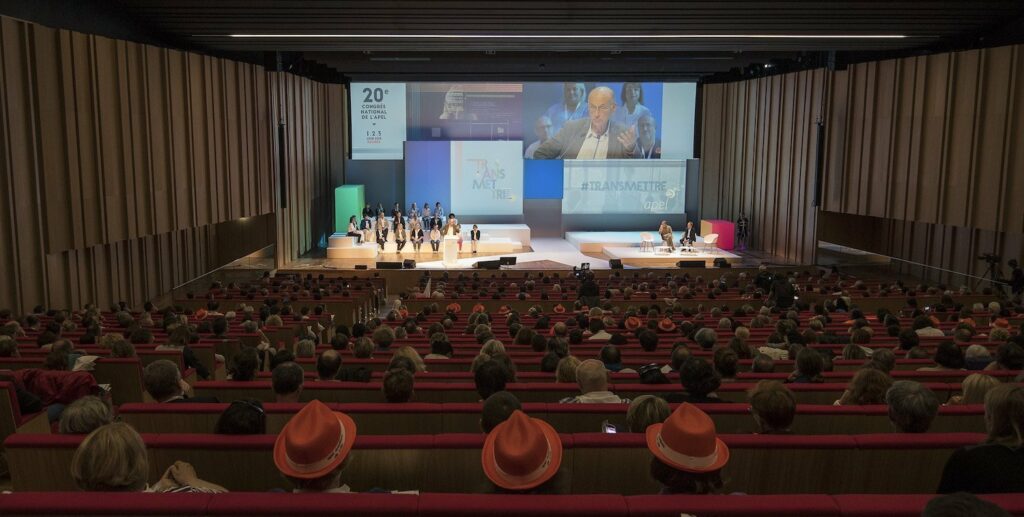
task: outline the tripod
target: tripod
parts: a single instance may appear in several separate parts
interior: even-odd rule
[[[983,282],[988,281],[994,289],[999,291],[1001,294],[1003,291],[1001,281],[997,278],[999,269],[998,265],[998,261],[991,260],[987,260],[987,268],[979,280],[978,279],[973,287],[972,291],[977,291],[978,288]]]

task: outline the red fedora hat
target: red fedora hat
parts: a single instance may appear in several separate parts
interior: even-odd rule
[[[671,332],[675,330],[676,326],[672,320],[668,318],[665,318],[659,321],[658,326],[659,330],[666,332]]]
[[[649,450],[662,462],[679,470],[696,473],[712,472],[723,468],[729,459],[729,448],[717,437],[714,423],[708,415],[692,404],[682,403],[664,422],[649,426],[646,431],[646,439]]]
[[[639,328],[642,324],[641,319],[635,316],[631,316],[626,319],[625,324],[625,328],[628,330],[635,330]]]
[[[494,428],[487,436],[482,452],[482,464],[485,475],[496,485],[507,490],[525,490],[537,487],[552,478],[559,469],[562,458],[562,445],[556,431],[547,423],[538,419],[531,418],[517,409],[507,420]]]
[[[317,400],[313,400],[292,417],[279,434],[275,442],[273,454],[275,464],[282,474],[287,476],[304,479],[313,479],[321,477],[331,472],[341,464],[351,450],[357,435],[355,422],[348,416],[340,412],[331,411],[325,404]]]

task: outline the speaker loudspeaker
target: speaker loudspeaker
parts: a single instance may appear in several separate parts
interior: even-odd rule
[[[609,261],[609,265],[611,269],[623,269],[623,265],[621,259],[610,259]]]
[[[415,269],[416,267],[416,261],[413,259],[405,259],[403,262],[403,268],[406,269]]]
[[[496,270],[500,269],[501,261],[499,260],[493,260],[489,261],[480,261],[474,264],[474,267],[478,269],[485,269]]]
[[[402,269],[402,262],[376,262],[376,269]]]
[[[355,265],[355,267],[356,270],[367,270],[368,268],[368,266],[364,264],[359,264]]]
[[[719,257],[721,258],[718,258],[714,259],[714,267],[719,268],[731,268],[731,264],[724,258]]]
[[[701,268],[705,267],[705,262],[701,260],[681,260],[676,263],[676,266],[680,268],[697,267]]]

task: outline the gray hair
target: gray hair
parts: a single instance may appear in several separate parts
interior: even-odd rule
[[[694,341],[700,346],[705,349],[709,349],[713,348],[717,341],[717,335],[714,330],[707,328],[701,328],[694,336]]]
[[[910,433],[924,433],[928,430],[939,409],[939,400],[932,390],[915,381],[902,380],[894,382],[886,393],[885,399],[889,407],[889,419],[901,432]]]

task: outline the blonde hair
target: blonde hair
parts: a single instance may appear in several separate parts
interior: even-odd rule
[[[413,363],[417,373],[425,372],[426,370],[425,363],[421,356],[412,346],[407,345],[402,347],[394,353],[393,357],[404,357],[410,359]]]
[[[664,422],[668,417],[670,413],[669,407],[666,401],[662,398],[651,395],[643,395],[633,400],[627,411],[626,418],[626,425],[628,432],[637,433],[645,432],[650,425]]]
[[[1001,384],[999,380],[990,375],[976,373],[968,376],[962,381],[962,391],[961,404],[984,404],[987,393],[992,389]]]
[[[87,434],[102,426],[112,422],[112,413],[109,405],[96,396],[87,396],[77,400],[64,409],[61,415],[59,423],[59,434]]]
[[[989,390],[985,398],[985,418],[988,431],[988,442],[1002,444],[1014,448],[1019,448],[1024,445],[1024,387],[1006,384],[1002,384]]]
[[[565,383],[571,383],[575,384],[577,382],[576,369],[580,363],[579,359],[570,355],[559,360],[556,369],[556,382]]]
[[[486,342],[481,349],[481,353],[487,354],[492,356],[498,353],[506,353],[505,347],[502,342],[496,339],[491,339]]]
[[[149,468],[147,452],[141,437],[132,427],[124,423],[113,423],[102,426],[90,433],[81,443],[75,453],[71,463],[71,474],[78,488],[87,491],[141,491],[146,487]]]
[[[99,348],[108,349],[112,349],[118,344],[126,342],[125,338],[121,334],[117,333],[109,333],[103,335],[99,340],[98,344]]]

